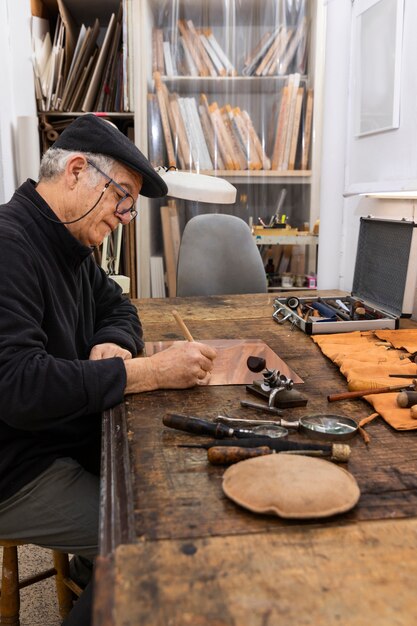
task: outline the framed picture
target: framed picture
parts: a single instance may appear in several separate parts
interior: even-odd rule
[[[400,98],[402,41],[403,30],[404,0],[356,0],[354,7],[354,81],[353,90],[354,104],[355,136],[360,136],[392,130],[400,126]]]

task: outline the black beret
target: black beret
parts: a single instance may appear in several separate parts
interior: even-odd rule
[[[65,129],[51,147],[74,151],[88,152],[106,155],[122,163],[143,176],[143,185],[139,194],[153,198],[165,196],[168,191],[166,183],[157,173],[148,160],[140,151],[135,144],[113,125],[93,114],[86,114],[79,117],[69,125]]]

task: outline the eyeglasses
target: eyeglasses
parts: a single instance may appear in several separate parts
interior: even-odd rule
[[[109,187],[112,184],[119,190],[123,193],[123,197],[118,201],[116,205],[115,214],[123,216],[130,212],[130,220],[133,220],[137,215],[137,211],[134,207],[135,201],[131,194],[109,176],[99,168],[91,161],[87,158],[87,163],[99,172],[103,176],[108,180],[102,191],[99,199],[96,204],[97,205],[100,200],[105,192]]]

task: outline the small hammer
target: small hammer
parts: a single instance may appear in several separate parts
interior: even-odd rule
[[[409,408],[416,404],[417,404],[417,391],[409,390],[402,390],[397,396],[397,405],[402,408]]]

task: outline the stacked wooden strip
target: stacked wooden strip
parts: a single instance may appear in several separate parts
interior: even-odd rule
[[[149,157],[154,166],[165,165],[188,170],[206,171],[217,170],[268,170],[289,171],[297,169],[308,170],[311,137],[313,102],[313,91],[303,86],[300,74],[291,74],[281,90],[277,118],[273,125],[273,138],[270,157],[265,146],[265,138],[259,135],[248,112],[227,102],[222,106],[216,101],[209,102],[206,93],[200,93],[199,103],[195,97],[182,97],[176,93],[170,93],[160,74],[156,71],[154,77],[156,95],[149,93]],[[155,140],[155,136],[164,138],[165,155],[161,145]]]

